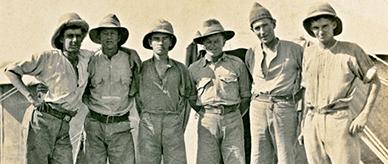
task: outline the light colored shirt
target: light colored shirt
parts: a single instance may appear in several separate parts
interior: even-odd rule
[[[374,64],[365,52],[356,44],[348,42],[337,41],[330,49],[323,49],[316,45],[305,48],[303,66],[303,78],[302,85],[306,87],[305,98],[305,102],[318,108],[323,107],[329,104],[341,101],[347,103],[352,99],[354,88],[353,84],[356,77],[365,82],[369,82],[371,79],[366,76],[368,72],[375,72]]]
[[[137,101],[140,108],[142,112],[159,113],[159,114],[170,113],[180,114],[185,107],[188,99],[192,93],[190,92],[195,92],[194,88],[192,85],[190,76],[186,66],[179,62],[172,59],[168,59],[168,68],[165,73],[164,77],[160,77],[157,72],[155,65],[154,57],[143,62],[139,80],[139,95]]]
[[[135,54],[128,54],[120,50],[113,56],[109,59],[107,55],[103,54],[102,50],[98,50],[95,54],[91,59],[88,70],[90,74],[90,83],[88,86],[87,90],[89,90],[90,95],[86,95],[85,103],[88,107],[91,110],[98,113],[111,116],[119,116],[125,114],[130,110],[127,106],[134,106],[134,101],[130,101],[131,97],[129,95],[130,90],[134,75],[133,67],[131,60],[135,60],[129,56],[132,55],[137,55],[136,51],[131,51]]]
[[[238,58],[234,56],[228,55],[224,53],[218,60],[217,62],[213,63],[208,60],[206,56],[200,59],[191,65],[190,64],[189,70],[193,81],[196,86],[197,91],[196,95],[197,99],[196,105],[201,106],[212,105],[210,106],[225,105],[235,105],[240,103],[242,98],[248,98],[251,96],[250,91],[250,86],[249,75],[246,67],[242,61]]]
[[[85,50],[80,50],[77,67],[78,71],[78,78],[75,71],[76,71],[68,59],[64,56],[60,50],[51,50],[38,54],[34,54],[30,60],[19,62],[9,66],[6,69],[14,72],[20,75],[29,75],[34,76],[46,86],[48,87],[48,91],[44,99],[45,102],[49,102],[59,106],[66,110],[72,111],[76,111],[83,106],[82,99],[83,94],[88,80],[88,75],[87,68],[89,60],[92,55],[92,52]]]
[[[278,44],[275,51],[277,55],[268,63],[266,60],[265,55],[272,52],[265,51],[261,44],[248,50],[246,54],[245,62],[251,74],[253,79],[252,88],[252,95],[265,94],[269,94],[273,96],[280,96],[291,95],[298,91],[300,87],[300,79],[302,67],[303,48],[297,44],[289,41],[279,40]]]

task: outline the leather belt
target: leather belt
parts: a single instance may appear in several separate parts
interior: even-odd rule
[[[53,108],[47,103],[43,102],[41,105],[36,108],[37,111],[49,114],[59,119],[63,120],[67,122],[71,122],[70,121],[73,116],[75,116],[76,112],[73,112],[75,113],[69,111],[68,113],[63,112],[56,110],[58,109]]]
[[[262,93],[255,96],[258,97],[260,99],[268,100],[273,102],[284,101],[292,101],[296,102],[303,98],[304,93],[305,89],[304,88],[300,88],[295,94],[281,95],[271,95],[266,93]]]
[[[125,114],[121,116],[111,116],[98,113],[91,110],[89,110],[90,112],[90,116],[95,119],[102,123],[115,123],[120,122],[129,121],[129,112],[128,112]]]
[[[235,104],[237,105],[226,105],[212,106],[206,105],[202,108],[205,113],[211,113],[223,115],[237,111],[238,111],[239,105],[240,104]]]
[[[328,114],[336,112],[342,110],[347,110],[349,109],[349,105],[345,103],[338,103],[334,102],[336,103],[332,103],[319,108],[316,107],[311,105],[307,105],[306,108],[315,113],[322,114]]]

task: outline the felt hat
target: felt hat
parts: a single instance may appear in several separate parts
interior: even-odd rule
[[[253,23],[258,20],[266,18],[273,19],[272,15],[271,14],[268,9],[267,9],[260,4],[256,2],[253,5],[249,15],[249,19],[250,25],[251,27]]]
[[[337,27],[334,30],[334,36],[339,35],[342,31],[342,23],[341,19],[337,16],[335,11],[333,7],[328,3],[324,2],[326,3],[318,3],[310,7],[309,11],[306,18],[303,21],[303,25],[305,29],[310,36],[315,37],[313,32],[312,32],[310,28],[311,20],[314,18],[321,16],[329,16],[333,17],[334,21],[338,22],[337,23]]]
[[[209,36],[216,34],[220,34],[224,35],[225,39],[228,40],[234,37],[235,33],[234,32],[229,30],[225,30],[219,21],[215,19],[209,19],[204,22],[201,31],[200,29],[200,33],[201,35],[194,38],[193,41],[198,44],[203,44],[203,40]]]
[[[75,13],[66,13],[60,17],[58,24],[58,26],[55,31],[53,35],[52,34],[51,43],[52,47],[59,49],[61,49],[63,48],[63,44],[60,40],[60,36],[63,32],[63,30],[70,26],[78,26],[85,32],[83,36],[86,36],[89,26],[85,20],[81,19],[79,15]]]
[[[115,14],[107,14],[109,15],[105,16],[96,28],[90,30],[89,35],[90,39],[94,42],[98,44],[101,44],[100,35],[101,30],[104,29],[114,29],[118,30],[119,35],[121,36],[119,41],[118,44],[120,46],[126,42],[128,38],[129,34],[128,29],[120,25],[120,21],[119,20]]]
[[[145,47],[147,49],[152,49],[152,48],[149,44],[148,40],[152,38],[150,37],[155,33],[161,33],[170,35],[172,40],[172,44],[169,49],[169,50],[173,49],[177,41],[177,39],[175,35],[174,36],[174,31],[171,23],[166,20],[162,19],[159,19],[152,25],[152,29],[144,36],[143,41],[143,47]]]

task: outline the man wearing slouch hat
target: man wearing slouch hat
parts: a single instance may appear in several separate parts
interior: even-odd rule
[[[27,139],[27,163],[32,164],[41,163],[45,164],[52,163],[73,164],[72,150],[72,146],[69,135],[69,122],[79,109],[83,107],[82,98],[88,79],[87,66],[92,52],[80,49],[82,41],[87,34],[89,28],[88,24],[75,13],[67,13],[60,18],[59,24],[52,37],[51,42],[54,49],[35,54],[30,59],[10,65],[6,68],[5,73],[12,83],[27,99],[35,107],[29,127]],[[30,75],[35,77],[45,85],[48,90],[43,99],[39,99],[38,96],[31,93],[21,79],[22,75]]]

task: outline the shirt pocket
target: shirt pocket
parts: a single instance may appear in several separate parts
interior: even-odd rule
[[[219,79],[224,82],[227,83],[237,83],[238,79],[236,74],[232,73],[227,74],[222,76],[221,75]]]
[[[121,79],[121,84],[125,87],[129,87],[132,81],[132,78],[128,75],[123,74],[122,76],[121,74],[120,81]]]
[[[196,89],[197,87],[198,96],[200,96],[204,93],[206,86],[213,80],[210,78],[201,78],[197,83]]]
[[[102,84],[103,86],[103,81],[104,81],[102,77],[103,76],[95,76],[93,77],[92,77],[91,81],[91,85],[95,88],[99,88]]]
[[[220,94],[224,95],[224,96],[228,95],[233,96],[238,96],[239,94],[238,78],[236,74],[234,73],[229,73],[224,75],[223,75],[219,77],[220,80],[219,87],[216,88],[220,90]]]

